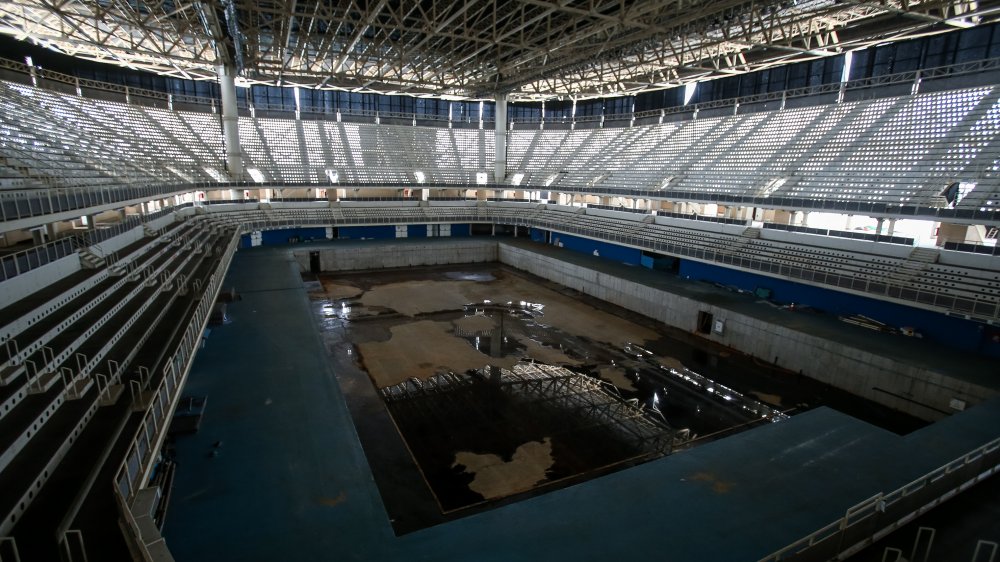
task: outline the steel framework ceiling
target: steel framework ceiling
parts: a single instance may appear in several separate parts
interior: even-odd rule
[[[512,99],[580,98],[628,94],[836,54],[847,49],[996,21],[1000,0],[450,0],[260,0],[3,0],[0,4],[0,32],[75,56],[186,78],[215,78],[217,65],[232,65],[245,83],[292,85],[370,92],[485,98],[504,92]]]

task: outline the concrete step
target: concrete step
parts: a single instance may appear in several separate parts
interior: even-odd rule
[[[94,378],[86,376],[76,380],[71,384],[67,393],[67,400],[74,400],[82,398],[85,393],[87,392],[94,383]]]
[[[120,384],[111,384],[108,388],[105,394],[101,398],[98,405],[102,407],[115,404],[118,400],[124,390],[124,385]]]
[[[9,363],[0,368],[0,386],[4,386],[8,384],[19,376],[24,372],[24,365],[10,365]]]
[[[936,263],[940,256],[940,250],[935,248],[929,248],[917,247],[912,250],[907,259],[907,261],[928,264]]]
[[[82,267],[86,269],[97,269],[105,265],[105,260],[87,249],[80,249],[78,252]]]
[[[147,410],[150,405],[156,394],[156,391],[151,389],[152,390],[146,390],[141,392],[139,398],[137,402],[133,404],[133,411],[143,411]]]
[[[29,390],[29,394],[37,394],[46,392],[61,380],[61,375],[56,372],[49,372],[39,375]]]

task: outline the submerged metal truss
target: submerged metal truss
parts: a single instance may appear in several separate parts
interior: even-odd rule
[[[852,48],[994,21],[1000,0],[557,0],[346,0],[6,0],[0,4],[0,32],[77,56],[180,77],[212,79],[219,64],[235,65],[239,77],[247,82],[389,93],[484,98],[506,93],[511,99],[580,98],[624,94],[669,87],[708,77],[747,72],[789,62],[831,55]]]
[[[464,419],[471,424],[475,419],[488,420],[492,417],[484,412],[473,415],[480,406],[460,391],[478,385],[494,384],[524,410],[524,417],[539,420],[551,418],[541,424],[565,431],[574,431],[597,426],[610,429],[642,455],[666,455],[686,440],[687,431],[677,431],[670,427],[658,412],[649,411],[621,397],[613,385],[559,367],[537,363],[518,363],[511,370],[501,369],[499,379],[492,382],[467,374],[437,374],[423,381],[416,379],[381,389],[381,394],[396,416],[406,409],[416,409],[414,413],[418,419]],[[538,407],[544,404],[552,408]]]

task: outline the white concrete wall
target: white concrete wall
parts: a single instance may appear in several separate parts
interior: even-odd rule
[[[174,223],[178,219],[178,215],[174,214],[166,214],[164,216],[148,222],[147,226],[153,230],[158,230]]]
[[[944,417],[938,410],[949,411],[949,401],[955,397],[971,405],[997,395],[996,391],[953,378],[920,366],[899,364],[892,360],[783,326],[769,323],[737,312],[650,287],[618,277],[593,271],[543,255],[501,243],[498,254],[501,262],[547,279],[686,331],[695,331],[699,311],[710,312],[714,318],[725,322],[724,333],[703,336],[719,343],[853,393],[893,408],[927,420]]]
[[[293,254],[300,267],[300,271],[309,271],[311,251],[319,251],[322,271],[343,271],[452,264],[498,262],[496,242],[485,240],[452,240],[447,243],[435,242],[412,242],[400,244],[375,244],[347,245],[314,249],[305,248],[293,250]]]
[[[940,419],[952,399],[958,399],[970,406],[998,395],[996,391],[917,365],[903,364],[867,351],[846,346],[811,334],[645,285],[623,278],[595,271],[507,244],[476,240],[453,240],[446,244],[413,242],[398,244],[351,245],[319,249],[323,271],[341,271],[498,261],[686,331],[695,332],[699,311],[707,312],[725,323],[724,334],[701,335],[713,341],[887,406],[927,420]],[[292,252],[302,271],[309,270],[309,248]]]
[[[100,256],[104,256],[117,251],[137,241],[145,236],[145,232],[143,226],[137,226],[117,236],[94,245],[96,249],[95,254]]]
[[[81,265],[78,253],[74,253],[50,263],[12,278],[0,283],[0,308],[3,308],[35,292],[80,270]],[[4,319],[5,323],[14,319]]]

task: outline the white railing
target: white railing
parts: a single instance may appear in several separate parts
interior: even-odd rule
[[[121,466],[116,474],[115,483],[116,492],[130,504],[136,492],[143,487],[145,479],[152,467],[152,463],[165,435],[167,427],[195,354],[223,279],[239,240],[239,233],[234,233],[227,245],[219,264],[206,285],[199,303],[185,331],[178,348],[172,356],[164,362],[162,380],[153,393],[144,417]]]
[[[876,541],[944,501],[1000,471],[1000,437],[977,448],[889,493],[879,493],[847,509],[843,517],[763,558],[759,562],[775,562],[785,560],[810,561],[831,560],[842,554],[850,554]]]
[[[972,295],[950,294],[931,286],[921,285],[919,281],[901,282],[882,276],[874,277],[862,271],[851,271],[852,265],[862,269],[866,262],[835,261],[838,272],[823,271],[824,267],[793,264],[747,246],[737,251],[730,251],[732,235],[693,229],[676,229],[669,226],[630,222],[623,226],[623,221],[595,215],[569,215],[565,212],[542,210],[533,202],[516,207],[434,207],[430,214],[422,207],[395,208],[391,207],[341,207],[342,218],[326,210],[282,208],[263,212],[256,209],[256,205],[246,204],[243,210],[212,213],[218,220],[239,225],[243,234],[254,231],[311,226],[356,226],[448,223],[456,222],[505,224],[546,229],[554,232],[581,236],[774,276],[790,278],[821,286],[913,304],[944,312],[986,320],[1000,320],[1000,301],[988,294],[975,294],[974,288],[967,289]],[[786,248],[786,244],[755,240],[772,252]],[[874,242],[859,242],[870,244],[873,252],[878,248]]]

